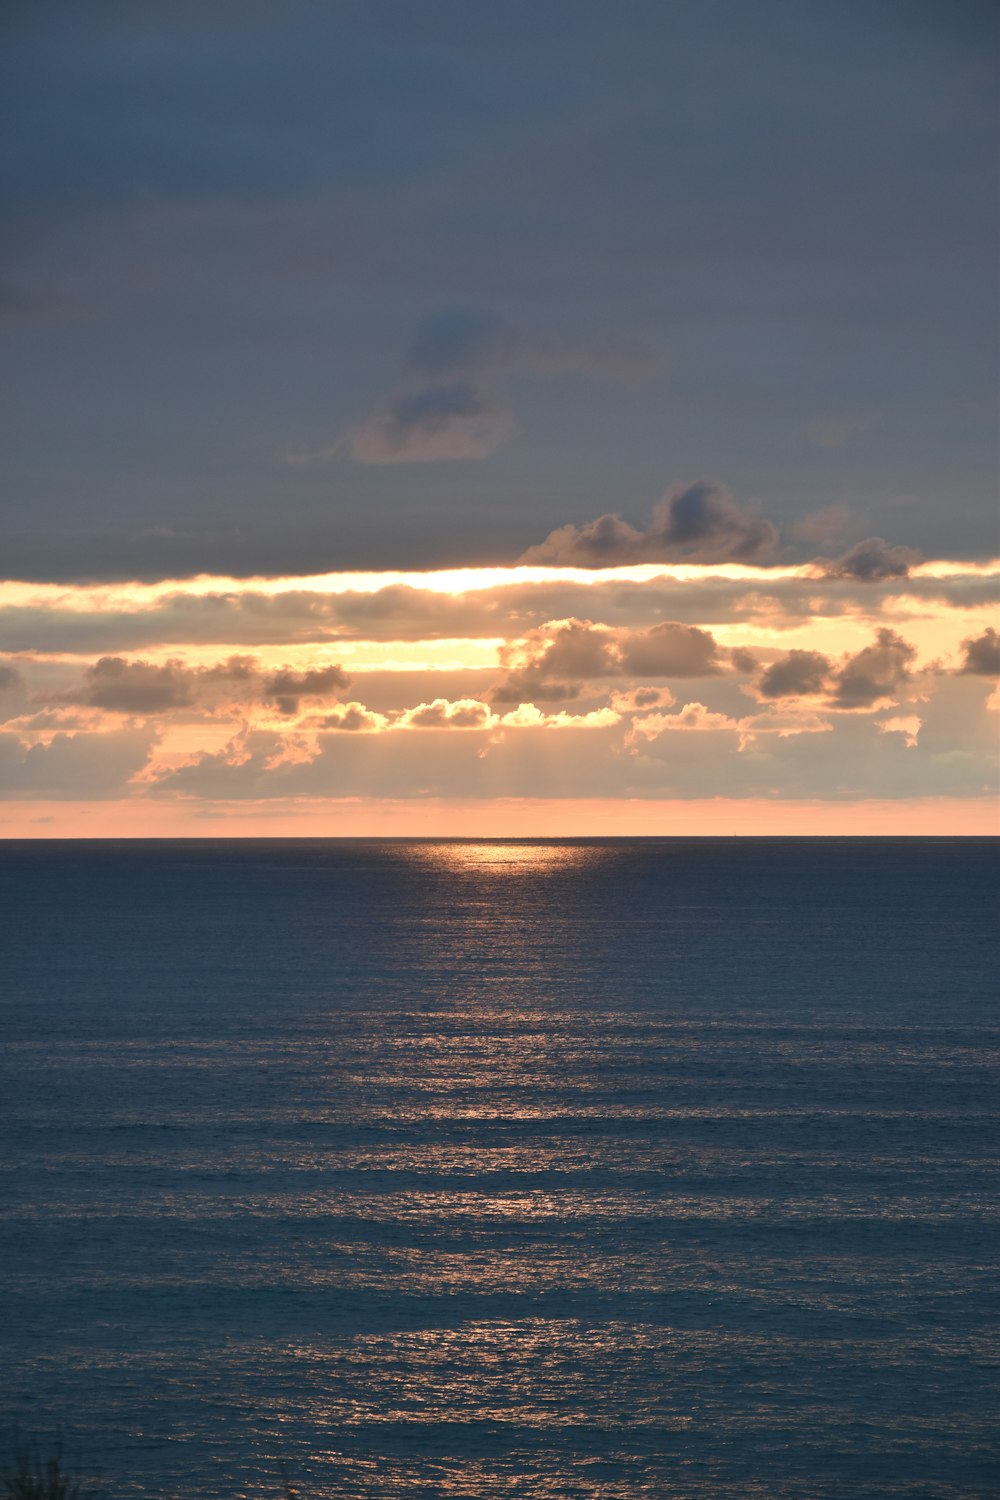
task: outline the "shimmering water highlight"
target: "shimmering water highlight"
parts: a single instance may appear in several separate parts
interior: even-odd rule
[[[4,1410],[40,1432],[62,1427],[70,1454],[105,1474],[121,1497],[273,1497],[282,1462],[305,1494],[357,1499],[600,1500],[987,1496],[995,1490],[997,1056],[994,848],[986,841],[635,841],[388,843],[315,841],[5,845],[0,851],[5,937],[2,1221]]]

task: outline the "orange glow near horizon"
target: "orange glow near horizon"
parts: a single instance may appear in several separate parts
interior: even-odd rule
[[[468,799],[301,799],[294,801],[199,803],[192,800],[131,798],[105,802],[6,802],[0,810],[0,838],[234,838],[289,837],[535,839],[585,837],[704,836],[1000,836],[1000,805],[994,797],[928,797],[893,800],[824,801],[717,798],[692,800],[499,798],[475,801]]]

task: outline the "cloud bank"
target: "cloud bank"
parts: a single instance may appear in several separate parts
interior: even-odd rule
[[[898,560],[880,567],[737,559],[652,561],[619,567],[530,565],[422,574],[168,580],[156,585],[0,586],[0,795],[11,805],[65,804],[146,808],[288,804],[310,799],[468,799],[488,805],[496,797],[682,800],[745,799],[986,798],[995,785],[1000,635],[994,622],[1000,566]],[[751,545],[744,517],[715,493],[670,495],[657,525],[692,547],[708,530],[720,551]]]

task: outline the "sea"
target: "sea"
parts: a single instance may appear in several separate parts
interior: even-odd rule
[[[120,1500],[234,1500],[295,1494],[302,1500],[862,1500],[872,1496],[935,1500],[998,1495],[998,951],[996,842],[986,839],[317,840],[14,842],[0,844],[2,1187],[0,1197],[0,1417]]]

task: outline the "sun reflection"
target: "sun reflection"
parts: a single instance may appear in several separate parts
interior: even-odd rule
[[[473,840],[422,845],[413,852],[418,858],[453,872],[501,876],[549,873],[578,866],[592,856],[594,851],[586,846],[562,843],[508,840]]]

